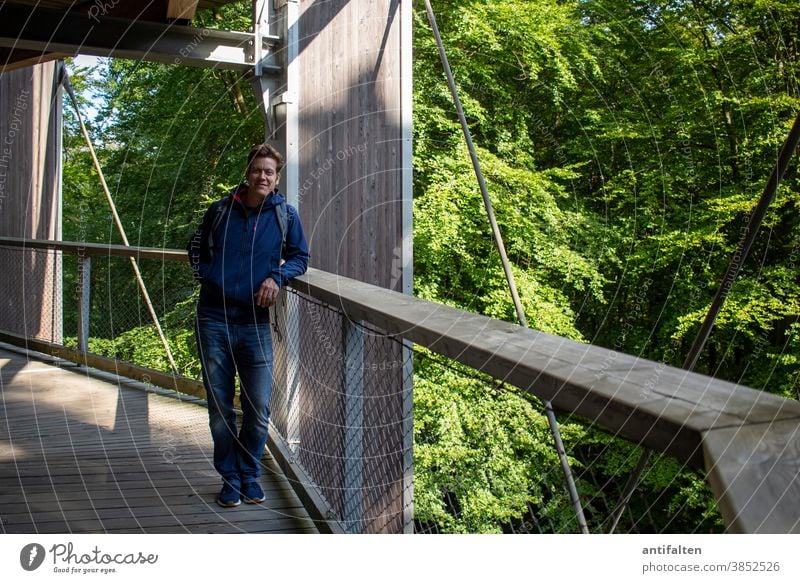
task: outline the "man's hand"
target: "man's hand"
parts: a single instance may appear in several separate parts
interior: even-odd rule
[[[271,277],[267,277],[262,283],[258,291],[255,296],[256,305],[263,308],[271,306],[275,301],[280,290],[279,286]]]

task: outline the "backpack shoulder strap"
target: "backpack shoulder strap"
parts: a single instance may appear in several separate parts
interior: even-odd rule
[[[278,223],[281,233],[281,242],[279,263],[283,264],[283,255],[286,242],[288,227],[288,210],[286,200],[282,200],[279,204],[274,207]],[[278,309],[276,303],[269,307],[270,320],[278,341],[282,341],[282,335],[280,330]]]
[[[209,249],[213,249],[213,241],[214,233],[219,224],[220,224],[227,213],[229,206],[227,203],[227,197],[223,197],[216,202],[216,211],[210,228],[207,237]]]
[[[288,211],[287,204],[284,200],[274,207],[276,214],[278,223],[281,233],[281,256],[283,253],[283,249],[285,246],[287,236],[288,224]]]

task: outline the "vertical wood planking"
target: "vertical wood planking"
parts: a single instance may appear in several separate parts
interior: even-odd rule
[[[299,96],[301,213],[312,247],[312,266],[373,284],[400,289],[400,278],[394,273],[402,247],[401,161],[399,146],[401,138],[400,111],[400,15],[397,3],[368,0],[333,0],[329,2],[301,2],[300,33],[300,61],[303,80]]]
[[[58,63],[51,62],[0,74],[0,235],[36,239],[55,239],[60,237],[60,158],[61,108],[60,93],[55,84]],[[0,284],[0,328],[52,341],[61,341],[61,290],[60,253],[7,250],[0,253],[0,270],[5,276]]]

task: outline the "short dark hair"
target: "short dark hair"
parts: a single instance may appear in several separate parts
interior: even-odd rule
[[[253,145],[248,155],[247,162],[247,169],[249,170],[252,164],[253,160],[259,157],[265,157],[274,159],[276,162],[276,170],[280,173],[284,165],[284,159],[278,150],[271,145],[266,143]]]

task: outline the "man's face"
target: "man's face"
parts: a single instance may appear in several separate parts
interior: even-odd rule
[[[280,174],[277,170],[277,162],[273,158],[267,157],[257,157],[253,161],[248,171],[248,179],[249,191],[263,198],[270,194],[278,185],[280,178]]]

